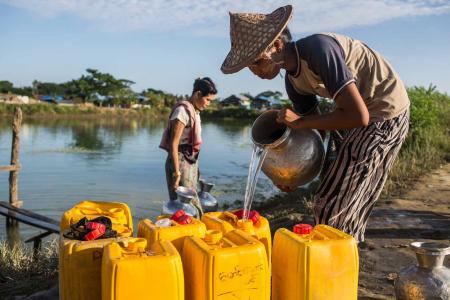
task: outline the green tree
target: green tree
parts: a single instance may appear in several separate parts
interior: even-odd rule
[[[113,104],[118,105],[124,107],[130,107],[132,103],[137,103],[138,99],[138,95],[129,88],[122,88],[117,90],[116,90],[114,94],[110,96]]]
[[[182,96],[178,96],[168,93],[163,92],[163,91],[150,88],[146,89],[140,94],[147,98],[148,104],[149,104],[153,107],[159,109],[167,108],[168,107],[172,107],[175,103],[183,98]]]
[[[63,84],[59,84],[50,82],[45,82],[33,81],[33,85],[34,89],[36,92],[36,94],[43,95],[50,95],[55,96],[60,95],[64,95],[65,92],[65,88]]]
[[[131,91],[130,86],[135,82],[125,79],[117,79],[112,75],[108,73],[102,73],[95,69],[86,69],[87,75],[83,75],[78,79],[72,80],[64,84],[67,97],[84,102],[92,102],[101,99],[113,99],[120,96],[122,100],[118,100],[119,102],[126,98],[127,99],[129,98]],[[124,99],[123,95],[127,95]]]
[[[13,92],[14,88],[13,83],[12,83],[8,81],[0,81],[0,93],[6,93]]]

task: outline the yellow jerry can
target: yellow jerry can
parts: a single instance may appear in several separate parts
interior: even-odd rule
[[[83,241],[66,239],[61,236],[59,250],[59,294],[61,300],[84,300],[101,299],[101,268],[103,249],[105,246],[114,241],[128,240],[133,238],[113,238],[88,241]]]
[[[144,219],[139,222],[138,227],[138,231],[137,236],[146,239],[149,245],[153,244],[155,242],[164,240],[172,242],[173,244],[180,253],[182,253],[184,238],[188,236],[195,236],[201,238],[205,237],[206,230],[206,226],[199,219],[192,218],[192,223],[184,225],[179,224],[173,220],[167,220],[171,223],[169,227],[159,226],[148,219]],[[160,220],[165,216],[161,216],[157,218]]]
[[[61,233],[84,217],[90,220],[100,216],[104,216],[110,218],[112,222],[112,229],[116,231],[119,236],[131,236],[133,231],[133,223],[130,209],[127,204],[116,202],[104,202],[87,200],[79,203],[64,213],[61,219],[60,226]]]
[[[275,234],[272,261],[272,300],[301,300],[324,299],[357,300],[359,262],[357,244],[353,237],[341,231],[326,225],[318,225],[311,229],[303,231],[302,225],[310,226],[306,224],[298,224],[296,233],[283,228],[277,230]]]
[[[220,231],[225,234],[235,229],[240,229],[248,233],[256,238],[263,243],[266,250],[270,269],[271,253],[272,249],[271,236],[270,226],[268,220],[258,214],[258,218],[256,222],[248,220],[244,222],[243,220],[239,219],[237,215],[232,211],[227,211],[223,212],[214,212],[206,213],[201,217],[202,222],[206,225],[207,229]]]
[[[159,241],[154,243],[147,248],[147,241],[142,238],[138,238],[131,240],[111,243],[104,248],[102,264],[102,300],[124,300],[133,299],[133,300],[146,299],[184,300],[184,282],[182,265],[180,255],[172,244],[167,241]]]
[[[263,244],[250,235],[240,230],[231,231],[226,234],[215,230],[208,230],[204,239],[196,237],[187,237],[184,242],[182,258],[185,282],[185,300],[230,300],[234,299],[251,300],[270,300],[270,275],[268,267],[266,251]]]

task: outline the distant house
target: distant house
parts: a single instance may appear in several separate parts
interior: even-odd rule
[[[258,96],[254,98],[251,104],[251,108],[260,110],[269,109],[272,107],[272,102],[275,100],[271,97],[270,97],[262,95],[258,95]]]
[[[242,107],[248,109],[250,108],[250,99],[247,97],[242,95],[236,96],[237,95],[232,95],[228,97],[219,102],[222,107],[233,106],[238,107]]]
[[[149,100],[149,98],[145,96],[141,95],[137,95],[139,96],[137,98],[139,103],[146,102],[150,101]]]
[[[59,95],[54,96],[52,95],[41,95],[37,97],[42,102],[54,104],[64,104],[68,105],[73,104],[73,100],[69,99],[65,99],[63,96]]]
[[[43,102],[50,103],[56,103],[56,101],[54,97],[50,95],[41,95],[37,97],[39,98],[38,99]]]

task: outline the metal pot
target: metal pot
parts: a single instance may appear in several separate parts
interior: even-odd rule
[[[210,194],[211,189],[214,187],[214,184],[205,182],[204,180],[199,180],[200,191],[198,194],[202,207],[204,212],[212,212],[217,211],[218,207],[218,202],[216,198]]]
[[[450,245],[448,244],[433,242],[429,243],[425,242],[413,242],[410,246],[416,254],[418,262],[418,266],[409,267],[401,271],[395,284],[395,290],[396,298],[400,300],[407,300],[450,299],[450,269],[444,266],[443,263],[446,255],[450,254]]]
[[[177,195],[177,200],[168,200],[164,202],[163,207],[162,214],[168,214],[172,215],[179,210],[184,210],[186,214],[196,218],[200,217],[199,216],[199,211],[193,204],[197,196],[196,192],[192,189],[187,187],[179,186],[176,191]]]
[[[324,143],[318,131],[313,129],[292,129],[276,121],[278,110],[270,110],[260,115],[253,124],[251,134],[253,143],[257,146],[267,148],[268,152],[262,166],[262,171],[272,180],[274,184],[287,186],[293,188],[303,185],[313,180],[319,173],[322,167],[325,155]]]

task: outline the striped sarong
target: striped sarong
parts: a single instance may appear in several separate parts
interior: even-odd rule
[[[371,123],[366,127],[361,127],[350,130],[339,150],[337,158],[328,169],[321,183],[315,196],[313,209],[316,224],[327,224],[354,236],[357,241],[364,241],[364,234],[368,218],[381,192],[391,168],[409,129],[409,109],[397,117],[384,121]]]

